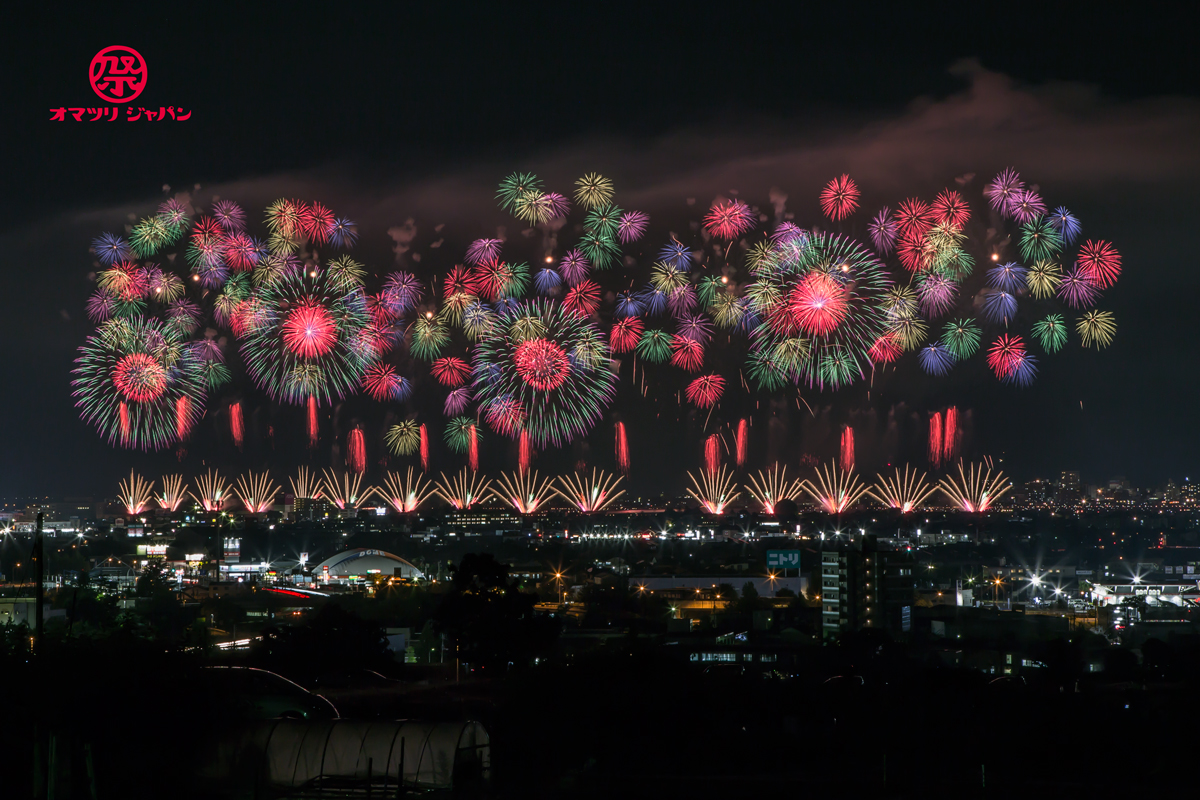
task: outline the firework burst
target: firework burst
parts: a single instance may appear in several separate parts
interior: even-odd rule
[[[1011,489],[1011,482],[1007,481],[1002,472],[998,472],[993,475],[991,468],[984,464],[969,464],[965,470],[961,461],[957,466],[958,476],[951,475],[939,481],[938,487],[951,503],[960,510],[970,513],[990,511],[992,504]]]
[[[280,488],[270,478],[268,471],[257,475],[253,472],[249,472],[247,476],[239,476],[234,489],[236,494],[249,514],[262,514],[269,511]]]
[[[749,476],[749,483],[746,488],[752,498],[760,504],[764,513],[774,515],[777,504],[784,500],[794,501],[800,496],[803,490],[800,478],[788,480],[786,466],[781,468],[777,463],[772,469],[760,471]]]
[[[435,485],[435,493],[448,504],[457,510],[467,510],[486,497],[492,482],[475,472],[464,467],[454,478],[449,478],[443,473]]]
[[[414,513],[431,496],[436,493],[436,488],[420,474],[416,474],[413,467],[409,467],[403,479],[399,473],[389,471],[385,474],[383,486],[374,488],[374,492],[382,498],[398,513]]]
[[[616,491],[623,480],[623,476],[609,474],[594,467],[590,478],[585,474],[572,474],[558,477],[558,484],[554,489],[555,493],[574,508],[585,513],[594,513],[605,510],[620,497],[625,494],[625,490]]]
[[[537,471],[520,470],[510,474],[502,473],[492,491],[493,496],[511,507],[518,513],[524,515],[533,514],[539,510],[546,498],[551,497],[553,480],[550,476],[540,480]]]
[[[686,492],[698,502],[705,513],[717,516],[724,514],[726,509],[741,493],[736,490],[733,473],[725,467],[715,471],[703,471],[698,478],[690,472],[686,473],[692,485]]]
[[[840,469],[836,463],[831,463],[817,469],[815,481],[803,480],[800,486],[818,505],[825,512],[831,514],[841,514],[851,509],[867,491],[867,487],[863,485],[858,477],[853,471]]]
[[[866,493],[885,507],[898,510],[904,514],[910,513],[921,506],[924,502],[937,489],[926,481],[925,473],[918,473],[915,469],[910,472],[910,467],[906,464],[902,473],[898,466],[893,475],[886,478],[880,473],[875,484]]]

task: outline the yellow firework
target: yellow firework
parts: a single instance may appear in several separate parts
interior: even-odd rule
[[[853,471],[840,470],[836,462],[832,462],[816,470],[816,477],[814,481],[803,480],[802,488],[826,513],[839,514],[851,509],[868,490]]]
[[[728,505],[741,494],[736,488],[733,478],[733,473],[723,466],[720,470],[714,472],[706,471],[701,472],[699,479],[689,471],[687,474],[693,486],[687,490],[689,495],[698,501],[707,513],[717,515],[723,514]]]
[[[521,514],[531,514],[537,511],[552,491],[553,478],[549,477],[540,480],[537,471],[530,472],[522,470],[509,474],[501,473],[496,486],[492,488],[492,494]]]
[[[989,510],[992,504],[1011,489],[1011,482],[1006,479],[1001,470],[993,474],[990,464],[969,464],[965,470],[961,461],[957,466],[958,476],[950,476],[941,480],[937,486],[957,508],[967,512],[983,512]]]
[[[788,481],[786,465],[782,468],[777,464],[770,470],[761,470],[755,475],[750,475],[747,490],[754,499],[761,504],[765,513],[774,515],[776,505],[783,500],[795,500],[802,492],[802,483],[799,478]]]
[[[398,513],[410,513],[416,511],[422,503],[435,493],[435,487],[421,474],[414,474],[414,467],[409,467],[403,481],[399,473],[389,471],[385,475],[383,487],[375,487],[372,491],[382,497]]]
[[[129,479],[120,481],[118,498],[123,505],[127,514],[133,516],[140,514],[146,509],[152,497],[153,483],[145,481],[132,470]]]
[[[462,510],[468,509],[485,497],[491,485],[491,481],[482,477],[479,473],[465,467],[453,478],[449,478],[442,472],[440,480],[436,482],[435,493],[454,508]]]
[[[903,472],[897,467],[893,476],[885,478],[881,473],[878,477],[877,483],[871,488],[866,493],[885,507],[899,510],[903,513],[908,513],[918,508],[937,488],[929,484],[924,473],[919,473],[905,465]]]
[[[602,511],[624,494],[625,490],[616,491],[623,479],[623,476],[615,476],[594,468],[591,478],[575,474],[567,476],[559,476],[558,480],[561,488],[555,487],[554,491],[571,505],[581,511],[588,513]]]

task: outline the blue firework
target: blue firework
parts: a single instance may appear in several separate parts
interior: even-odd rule
[[[985,319],[993,323],[1006,323],[1015,315],[1017,308],[1017,301],[1014,295],[1002,291],[988,292],[983,301],[982,314]]]
[[[546,295],[562,285],[563,280],[559,272],[552,268],[548,267],[538,271],[533,280],[535,290],[540,294]]]
[[[1026,286],[1027,268],[1015,263],[1010,262],[993,267],[987,271],[987,278],[989,285],[1006,293],[1013,294]]]
[[[676,240],[672,240],[659,251],[659,260],[663,261],[671,265],[680,270],[690,270],[692,261],[690,252],[686,246]]]
[[[1031,385],[1035,378],[1037,373],[1037,363],[1036,359],[1032,354],[1025,352],[1021,356],[1015,367],[1007,376],[1003,378],[1004,382],[1019,386],[1023,388]]]
[[[1065,206],[1058,206],[1047,218],[1052,226],[1058,231],[1066,244],[1073,244],[1081,232],[1081,223]]]
[[[938,342],[934,342],[921,349],[919,355],[919,361],[924,371],[930,375],[941,376],[947,373],[953,366],[956,360],[953,354],[945,346]]]
[[[616,299],[614,311],[614,316],[618,318],[637,316],[641,314],[645,309],[643,304],[632,292],[621,292]]]
[[[132,255],[132,251],[129,245],[122,237],[105,232],[92,241],[92,247],[101,263],[107,266],[130,259]]]

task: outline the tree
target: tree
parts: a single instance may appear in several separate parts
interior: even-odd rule
[[[508,579],[508,566],[497,562],[492,554],[467,554],[453,571],[450,592],[445,595],[433,618],[435,631],[449,635],[456,646],[457,658],[480,665],[486,671],[506,671],[510,665],[524,666],[553,643],[560,627],[555,619],[535,614],[536,595],[520,591],[516,582]]]

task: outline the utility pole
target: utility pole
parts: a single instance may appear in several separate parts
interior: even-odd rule
[[[44,516],[43,512],[39,511],[36,518],[36,525],[33,549],[33,554],[35,581],[35,627],[34,650],[35,654],[41,654],[44,625],[44,557],[43,528]]]

